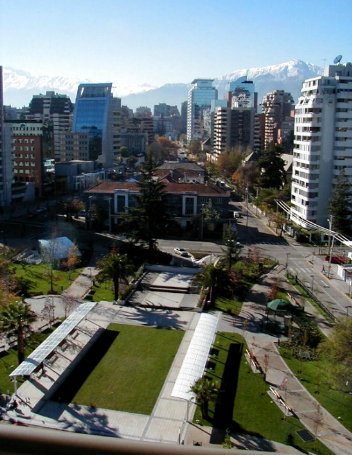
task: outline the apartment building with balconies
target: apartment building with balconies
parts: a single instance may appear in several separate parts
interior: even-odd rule
[[[291,216],[292,220],[302,225],[306,225],[305,220],[311,221],[322,226],[328,226],[329,203],[337,178],[343,169],[352,186],[352,63],[333,65],[326,67],[322,76],[309,79],[304,82],[295,112],[293,162],[291,200],[292,205]]]

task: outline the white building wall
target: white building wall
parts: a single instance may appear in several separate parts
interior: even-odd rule
[[[305,225],[298,217],[314,222],[322,226],[328,226],[329,208],[329,203],[336,180],[343,168],[352,185],[352,64],[331,66],[327,68],[325,75],[305,81],[302,88],[301,95],[296,106],[295,123],[294,127],[295,135],[293,157],[292,190],[291,194],[292,210],[292,219],[300,224]]]

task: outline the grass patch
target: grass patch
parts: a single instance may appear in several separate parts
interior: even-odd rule
[[[92,296],[91,300],[94,301],[113,301],[114,299],[114,291],[113,284],[112,280],[105,280],[105,281],[97,283],[95,283],[93,287],[91,289],[90,295]],[[121,284],[121,288],[122,290],[122,286]]]
[[[16,349],[11,349],[6,352],[0,353],[0,393],[9,394],[13,393],[13,384],[8,375],[18,366],[17,351]],[[55,329],[55,327],[48,329],[41,333],[35,333],[26,339],[25,353],[26,357],[48,337]],[[23,381],[22,377],[18,377],[17,380],[18,385],[22,383]]]
[[[297,419],[292,417],[283,418],[283,414],[267,394],[268,386],[261,374],[256,374],[252,372],[243,354],[245,347],[243,338],[239,334],[217,333],[214,349],[218,351],[218,356],[212,356],[211,360],[215,366],[214,370],[207,370],[207,376],[221,383],[220,391],[216,403],[210,403],[209,419],[203,421],[198,407],[194,419],[200,421],[203,425],[218,426],[229,429],[232,433],[247,433],[271,440],[294,446],[305,452],[311,451],[317,454],[326,455],[332,455],[331,451],[318,441],[304,443],[295,432],[305,427]],[[272,446],[268,444],[267,451],[272,450]]]
[[[16,277],[26,280],[28,283],[28,287],[27,296],[44,294],[48,294],[50,290],[50,270],[48,266],[44,264],[34,265],[30,265],[12,264],[11,267],[15,272]],[[64,289],[68,288],[81,272],[83,268],[78,268],[71,272],[60,270],[53,270],[53,285],[54,291],[61,293]]]
[[[58,391],[62,401],[68,401],[62,394],[71,392],[70,401],[79,404],[134,413],[150,414],[156,401],[183,336],[184,332],[177,330],[160,329],[116,324],[111,324],[105,332],[98,348],[86,355],[87,362],[82,361],[73,374],[62,387],[62,392]],[[81,385],[80,390],[73,390]]]
[[[219,310],[232,315],[239,315],[240,312],[244,301],[240,301],[236,299],[221,298],[217,298],[215,302],[215,309]]]
[[[294,278],[290,275],[286,275],[288,281],[294,286],[301,296],[305,298],[328,322],[332,323],[334,322],[328,313],[325,312],[323,308],[322,308],[313,300],[302,286],[298,284]]]
[[[289,349],[281,347],[280,352],[288,365],[297,377],[299,377],[303,384],[307,389],[317,400],[325,408],[336,418],[340,417],[340,421],[348,430],[352,431],[352,395],[347,393],[331,389],[328,384],[324,381],[325,373],[327,370],[326,361],[323,359],[308,360],[304,361],[293,356]]]

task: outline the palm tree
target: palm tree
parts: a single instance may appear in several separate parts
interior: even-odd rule
[[[119,289],[120,281],[124,280],[126,284],[128,275],[132,272],[132,265],[128,261],[127,255],[117,253],[116,251],[113,251],[98,263],[97,267],[99,271],[98,278],[99,282],[105,279],[110,279],[113,281],[114,289],[114,298],[116,301],[119,297]]]
[[[202,377],[197,380],[191,388],[191,390],[196,396],[196,402],[200,407],[203,419],[206,419],[208,416],[209,400],[210,401],[214,400],[217,396],[219,391],[219,387],[217,382],[209,379],[205,377]]]
[[[218,291],[220,288],[224,288],[228,286],[230,279],[227,271],[223,267],[212,264],[208,264],[202,267],[202,271],[196,274],[193,280],[193,284],[198,284],[205,288],[209,288],[209,296],[210,306],[212,306],[215,302]]]
[[[7,305],[0,313],[0,329],[8,336],[17,335],[17,342],[18,362],[21,363],[25,357],[25,337],[30,331],[31,323],[35,321],[36,317],[35,313],[31,311],[30,307],[22,302],[14,302]]]

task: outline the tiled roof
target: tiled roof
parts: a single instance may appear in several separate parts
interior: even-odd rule
[[[222,189],[215,185],[211,184],[183,183],[173,183],[164,181],[165,185],[165,191],[168,193],[177,193],[192,192],[196,193],[200,196],[208,196],[229,197],[230,193]],[[113,193],[118,190],[123,190],[138,191],[138,184],[133,182],[124,182],[111,181],[107,182],[103,182],[93,187],[86,191],[86,193]]]

